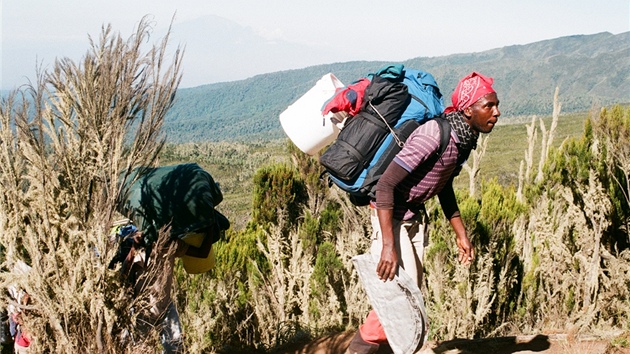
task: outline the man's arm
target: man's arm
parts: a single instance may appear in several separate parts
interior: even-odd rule
[[[398,256],[396,252],[393,225],[394,193],[395,186],[408,176],[409,172],[395,162],[391,162],[379,180],[376,187],[376,202],[377,214],[379,221],[382,240],[383,245],[377,271],[379,278],[383,280],[392,280],[396,274],[398,269]]]
[[[459,262],[465,265],[469,265],[472,261],[474,257],[474,249],[467,235],[466,230],[462,221],[452,185],[452,179],[438,195],[439,200],[446,218],[448,219],[456,235],[456,243],[459,250],[459,254],[458,258]]]
[[[398,266],[398,257],[395,246],[395,242],[393,228],[393,209],[377,209],[377,213],[381,230],[382,240],[382,249],[380,259],[376,270],[378,275],[381,280],[393,280],[393,279],[397,272]]]

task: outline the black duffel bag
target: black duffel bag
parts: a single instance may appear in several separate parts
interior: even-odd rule
[[[326,150],[321,156],[319,160],[328,173],[342,180],[349,181],[356,179],[363,169],[369,165],[375,154],[406,108],[411,99],[406,85],[401,82],[394,81],[375,75],[370,84],[366,87],[363,106],[357,115],[348,119],[346,126],[342,129],[337,138]]]

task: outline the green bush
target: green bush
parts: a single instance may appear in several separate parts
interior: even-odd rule
[[[300,177],[296,169],[285,164],[275,164],[277,165],[265,166],[258,170],[254,177],[254,185],[252,203],[252,224],[261,226],[267,228],[271,225],[275,225],[279,224],[278,215],[278,210],[285,210],[287,214],[285,220],[287,227],[294,226],[302,211],[302,208],[308,199],[307,191],[304,182]]]

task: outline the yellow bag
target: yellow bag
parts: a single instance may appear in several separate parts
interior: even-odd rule
[[[192,274],[199,274],[204,273],[214,268],[215,262],[215,254],[214,247],[211,247],[208,256],[205,258],[200,258],[184,255],[182,258],[184,268],[187,273]],[[198,233],[190,233],[185,235],[182,239],[185,243],[195,247],[200,247],[206,234]]]

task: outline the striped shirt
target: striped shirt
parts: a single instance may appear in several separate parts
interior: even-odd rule
[[[396,187],[396,194],[402,196],[407,204],[418,205],[438,194],[448,183],[452,183],[451,178],[457,167],[458,147],[457,149],[458,138],[454,131],[451,131],[451,138],[441,158],[436,160],[432,157],[439,152],[440,142],[440,131],[437,121],[428,121],[415,130],[407,140],[403,148],[393,160],[411,174]],[[394,218],[400,220],[408,220],[416,214],[400,203],[396,203],[394,207]]]

